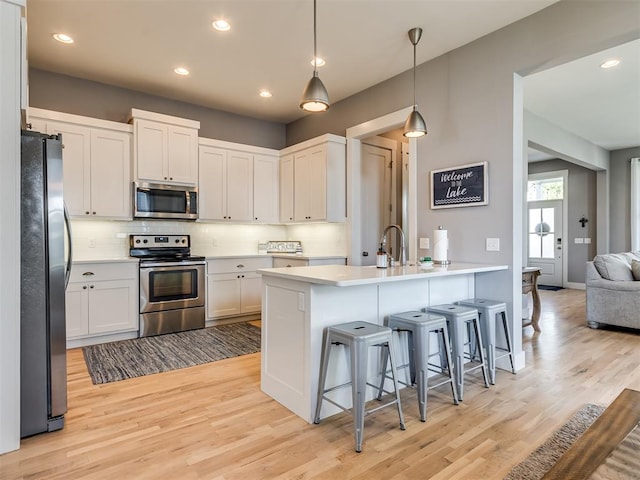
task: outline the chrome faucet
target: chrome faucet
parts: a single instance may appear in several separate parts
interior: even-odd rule
[[[405,235],[401,227],[396,224],[387,226],[384,230],[380,242],[382,244],[386,244],[387,240],[387,234],[390,229],[395,229],[399,232],[400,236],[400,242],[401,242],[399,258],[398,260],[401,265],[406,265],[406,258],[405,239]]]

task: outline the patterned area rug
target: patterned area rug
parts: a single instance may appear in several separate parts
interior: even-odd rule
[[[106,383],[198,365],[232,357],[254,353],[261,350],[260,328],[247,323],[237,323],[196,330],[150,337],[139,338],[83,347],[83,352],[89,373],[94,384]]]
[[[539,480],[587,429],[605,409],[605,407],[592,404],[586,404],[565,424],[523,461],[511,470],[504,480]]]

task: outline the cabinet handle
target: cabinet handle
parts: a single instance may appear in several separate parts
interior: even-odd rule
[[[87,287],[85,284],[82,288],[86,290],[87,288]]]
[[[85,272],[81,275],[86,276],[90,276],[94,275],[94,272],[93,272],[87,271],[89,272]]]
[[[258,217],[255,217],[255,220],[258,220]]]
[[[95,210],[94,212],[92,212],[93,215],[97,215],[96,214]]]
[[[85,214],[88,215],[91,213],[88,211],[86,211]]]
[[[169,180],[173,180],[173,177],[170,177]]]
[[[164,176],[164,180],[167,180],[169,178],[165,177]]]
[[[94,287],[94,285],[90,285],[90,289],[93,289]]]
[[[243,264],[239,264],[238,263],[237,268],[244,268],[245,266]]]

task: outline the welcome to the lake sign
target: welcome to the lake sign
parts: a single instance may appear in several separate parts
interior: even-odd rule
[[[476,206],[488,204],[488,181],[487,162],[481,162],[479,163],[464,165],[454,168],[435,170],[431,171],[431,209],[459,207],[462,206]]]

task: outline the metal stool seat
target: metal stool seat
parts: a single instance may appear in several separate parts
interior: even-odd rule
[[[479,314],[477,309],[469,307],[450,304],[444,304],[427,307],[424,311],[443,315],[448,322],[454,360],[454,372],[456,380],[459,401],[463,400],[464,374],[478,369],[482,370],[485,386],[489,388],[487,365],[482,347],[482,337],[479,322]],[[465,367],[465,358],[473,362],[479,360],[478,364]],[[469,345],[469,353],[465,355],[465,345]],[[465,343],[465,333],[467,333],[469,341]]]
[[[476,308],[480,316],[480,323],[482,335],[482,340],[488,359],[488,364],[490,383],[495,385],[495,378],[496,360],[508,356],[510,360],[511,368],[511,372],[515,375],[513,352],[509,327],[508,324],[506,303],[502,302],[485,299],[474,298],[456,302],[459,305]],[[507,345],[506,349],[496,345],[496,332],[498,321],[498,316],[500,316]],[[497,351],[501,353],[496,354]]]
[[[314,423],[319,424],[322,403],[324,399],[345,411],[351,411],[353,416],[356,452],[361,452],[363,439],[364,421],[364,416],[387,406],[396,404],[398,412],[401,430],[406,430],[401,405],[395,363],[395,354],[392,339],[392,332],[390,328],[361,321],[347,323],[328,327],[324,331],[323,347],[321,355],[321,367],[318,385],[318,393]],[[373,346],[387,349],[391,360],[391,369],[393,378],[394,392],[395,398],[389,402],[367,411],[365,409],[366,385],[377,389],[380,387],[367,382],[368,362],[368,348]],[[325,389],[328,364],[332,345],[344,345],[349,348],[351,364],[351,382]],[[347,409],[324,394],[349,385],[352,389],[352,409]]]
[[[398,379],[398,382],[408,386],[416,385],[418,396],[419,412],[421,421],[426,421],[427,399],[427,391],[447,383],[451,385],[453,400],[454,404],[458,404],[457,388],[452,366],[451,354],[448,330],[446,318],[442,315],[415,311],[410,311],[389,316],[386,323],[389,328],[396,332],[407,332],[407,342],[409,357],[409,364],[395,367],[397,369],[409,367],[410,375],[410,385]],[[379,398],[381,397],[385,380],[388,376],[387,369],[388,352],[384,350],[382,364],[384,374],[382,378],[379,390]],[[439,373],[447,377],[436,384],[429,385],[428,371]],[[440,348],[432,353],[430,349],[430,337],[432,333],[436,334]],[[440,366],[429,362],[430,358],[437,355],[441,357]],[[444,349],[444,355],[441,354]]]

